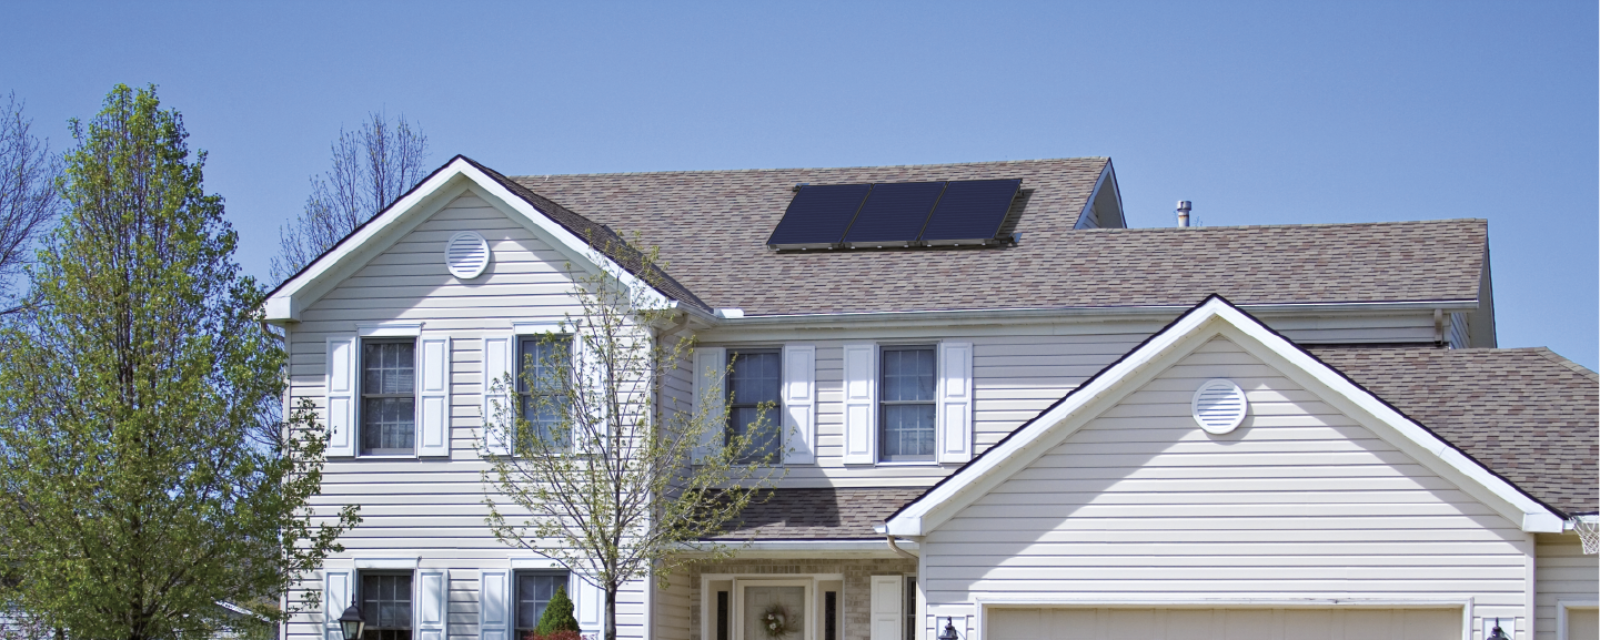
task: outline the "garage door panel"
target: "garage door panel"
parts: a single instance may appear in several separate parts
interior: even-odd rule
[[[1588,640],[1600,637],[1600,610],[1592,609],[1568,609],[1567,640]]]
[[[1213,610],[1205,609],[1169,609],[1165,611],[1166,625],[1166,633],[1165,637],[1172,638],[1189,635],[1195,638],[1216,638],[1221,637],[1222,632],[1217,622],[1217,614]]]
[[[1155,608],[1061,608],[1047,609],[991,609],[986,617],[990,640],[1189,640],[1195,638],[1215,638],[1232,640],[1460,640],[1461,611],[1457,609],[1347,609]]]

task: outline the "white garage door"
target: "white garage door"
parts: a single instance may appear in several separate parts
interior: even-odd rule
[[[1462,611],[1458,609],[1235,609],[1063,608],[1059,609],[990,609],[986,618],[989,640],[1190,640],[1199,638],[1238,640],[1461,640]]]
[[[1568,609],[1567,633],[1566,640],[1593,640],[1600,636],[1600,612],[1595,609],[1575,609]]]

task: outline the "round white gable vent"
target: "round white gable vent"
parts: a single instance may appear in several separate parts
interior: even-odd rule
[[[1198,388],[1193,397],[1191,407],[1193,417],[1203,430],[1211,434],[1220,435],[1230,433],[1241,424],[1248,410],[1248,401],[1242,389],[1230,380],[1224,379],[1213,379],[1207,381]]]
[[[463,280],[475,278],[482,274],[490,263],[491,251],[485,238],[475,231],[464,231],[456,234],[450,238],[445,249],[446,263],[451,274]]]

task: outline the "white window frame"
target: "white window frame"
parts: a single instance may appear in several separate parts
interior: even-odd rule
[[[939,409],[941,390],[940,380],[941,342],[936,340],[931,342],[919,341],[897,342],[884,342],[876,344],[875,364],[872,405],[874,420],[873,447],[874,467],[923,467],[938,466],[940,446]],[[933,426],[934,438],[933,449],[926,460],[887,461],[883,459],[886,430],[884,423],[883,385],[884,367],[883,353],[887,349],[902,349],[907,348],[926,348],[932,350],[934,358],[932,371],[935,385],[934,398],[927,403],[934,407],[935,414]]]
[[[418,333],[381,333],[369,335],[364,332],[370,325],[357,325],[364,331],[355,342],[355,366],[353,371],[354,407],[353,435],[355,456],[359,459],[417,459],[422,425],[421,376],[420,331],[421,323],[413,325],[405,325],[404,330],[409,332],[414,326]],[[395,338],[411,337],[413,348],[413,428],[411,453],[388,453],[380,454],[364,453],[363,439],[366,428],[364,421],[365,390],[365,346],[370,343],[382,343],[401,344],[406,341]]]

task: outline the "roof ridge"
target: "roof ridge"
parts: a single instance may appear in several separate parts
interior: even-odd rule
[[[630,172],[610,172],[547,174],[532,174],[508,176],[512,180],[560,177],[599,177],[678,174],[718,174],[837,170],[892,169],[942,167],[990,166],[1013,164],[1032,164],[1052,162],[1079,161],[1110,161],[1110,156],[1085,156],[1079,157],[1046,158],[973,162],[870,165],[814,167],[787,167],[728,169],[640,171]]]
[[[1600,373],[1590,370],[1586,367],[1562,356],[1547,347],[1545,346],[1524,348],[1538,353],[1549,359],[1559,365],[1567,368],[1591,380],[1600,382]]]
[[[1226,225],[1195,227],[1174,227],[1176,226],[1075,229],[1069,231],[1091,233],[1099,232],[1112,233],[1159,231],[1173,233],[1184,233],[1205,232],[1209,230],[1268,229],[1308,229],[1365,226],[1391,226],[1440,225],[1448,223],[1475,223],[1486,224],[1488,220],[1480,218],[1447,218],[1449,219],[1376,221],[1358,222],[1305,223],[1262,224],[1240,225]]]

